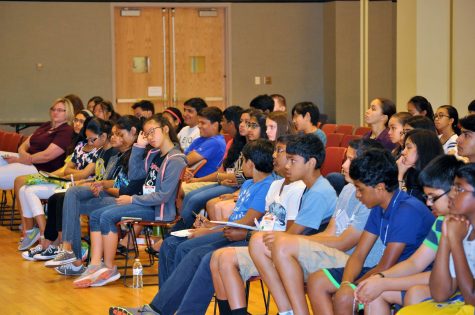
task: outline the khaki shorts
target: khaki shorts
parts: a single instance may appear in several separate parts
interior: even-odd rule
[[[249,250],[247,246],[243,246],[245,247],[235,247],[236,255],[238,261],[239,269],[240,274],[244,282],[248,280],[252,277],[259,276],[259,273],[249,253]]]
[[[307,239],[299,238],[299,250],[298,259],[299,263],[302,268],[305,282],[307,281],[309,275],[323,268],[344,268],[349,257],[348,255],[341,251]]]
[[[216,182],[201,182],[187,183],[183,182],[182,184],[182,188],[185,195],[192,191],[197,189],[200,188],[214,184],[216,184]]]

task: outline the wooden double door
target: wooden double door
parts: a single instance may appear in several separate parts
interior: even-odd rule
[[[184,101],[193,97],[203,97],[208,104],[224,108],[226,97],[225,50],[225,8],[208,9],[196,8],[170,8],[148,7],[130,9],[117,7],[114,10],[115,38],[115,90],[117,111],[122,114],[132,113],[130,106],[135,102],[142,99],[147,99],[153,101],[157,112],[162,111],[165,107],[174,106],[181,109]]]

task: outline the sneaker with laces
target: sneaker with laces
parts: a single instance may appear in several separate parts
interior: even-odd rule
[[[59,251],[55,258],[46,262],[44,266],[49,267],[51,268],[56,267],[70,263],[71,263],[77,260],[77,259],[73,252],[72,251],[62,250],[63,251]]]
[[[86,269],[87,268],[82,265],[78,266],[76,266],[72,263],[68,263],[55,268],[53,269],[57,272],[62,275],[69,276],[77,276],[82,274]]]
[[[99,271],[96,275],[96,277],[92,283],[89,285],[92,287],[96,287],[103,286],[111,282],[118,280],[121,276],[117,269],[117,265],[112,268],[104,268]]]
[[[35,260],[34,257],[44,251],[43,247],[41,245],[37,245],[37,246],[33,248],[23,252],[22,255],[23,258],[30,261],[34,261]]]
[[[47,249],[33,256],[34,260],[44,261],[54,259],[57,255],[59,251],[58,247],[57,247],[53,245],[50,245],[46,248]]]
[[[96,273],[100,272],[103,269],[107,269],[105,265],[102,263],[99,265],[94,265],[90,264],[83,273],[80,277],[73,281],[73,285],[77,287],[89,287],[90,285],[96,277]]]
[[[158,315],[160,314],[156,312],[147,304],[144,305],[137,308],[123,307],[118,306],[112,307],[109,308],[109,315]]]
[[[18,248],[19,251],[24,251],[28,249],[34,245],[40,238],[40,230],[37,228],[33,228],[33,229],[26,231],[26,235],[21,242]]]

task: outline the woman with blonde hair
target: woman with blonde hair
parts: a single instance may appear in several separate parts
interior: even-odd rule
[[[72,123],[74,116],[74,111],[72,103],[67,98],[60,98],[55,100],[49,110],[50,116],[50,120],[42,125],[29,137],[22,143],[18,149],[18,153],[14,152],[1,152],[0,163],[0,190],[8,190],[14,188],[14,182],[16,177],[29,174],[34,174],[41,170],[49,172],[56,170],[63,165],[67,150],[73,137],[73,130]]]

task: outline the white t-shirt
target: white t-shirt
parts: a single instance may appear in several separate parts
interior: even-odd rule
[[[463,241],[463,246],[466,257],[470,270],[472,273],[472,277],[475,277],[475,240],[469,241],[468,238],[470,235],[472,231],[472,227],[471,225],[466,236]],[[456,278],[455,268],[453,259],[452,254],[450,254],[449,263],[449,267],[450,273],[452,278]]]
[[[276,219],[273,230],[276,231],[285,231],[287,220],[295,220],[299,210],[300,202],[301,198],[306,186],[301,180],[289,184],[283,187],[282,192],[280,192],[285,179],[281,179],[279,180],[275,180],[271,185],[266,196],[266,207],[265,205],[266,212],[270,212],[276,216]]]
[[[181,129],[182,130],[178,133],[178,137],[180,144],[181,149],[184,151],[187,149],[196,138],[200,137],[200,131],[198,127],[199,126],[192,127],[186,126]]]
[[[457,155],[458,151],[457,150],[457,140],[458,136],[457,134],[453,134],[442,146],[445,154],[456,155]],[[442,136],[443,135],[439,135],[439,140]]]

